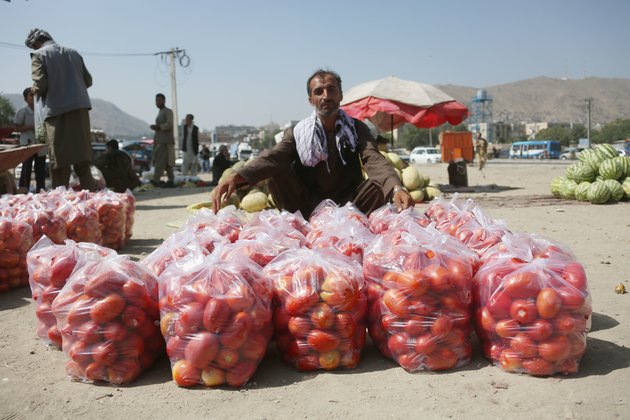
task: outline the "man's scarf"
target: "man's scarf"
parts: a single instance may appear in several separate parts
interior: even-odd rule
[[[35,42],[41,39],[44,40],[54,40],[47,31],[37,28],[33,28],[29,33],[25,41],[25,44],[28,48],[35,49]]]
[[[326,133],[320,120],[314,111],[310,116],[297,123],[293,130],[298,154],[302,165],[309,167],[313,167],[322,161],[327,161],[328,157],[328,153]],[[335,129],[336,145],[342,162],[345,166],[346,163],[342,149],[348,147],[354,152],[357,146],[357,135],[354,124],[354,120],[346,114],[343,110],[339,110],[339,114],[335,124]]]

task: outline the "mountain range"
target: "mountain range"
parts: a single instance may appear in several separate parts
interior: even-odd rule
[[[508,123],[537,122],[558,122],[587,124],[587,100],[591,100],[591,119],[593,127],[618,119],[630,118],[630,79],[608,78],[561,79],[541,76],[510,83],[484,87],[488,98],[492,98],[493,120]],[[99,99],[92,99],[93,108],[90,114],[93,128],[103,129],[109,138],[131,138],[152,135],[147,122],[126,113],[110,102]],[[474,98],[478,97],[478,88],[447,84],[437,86],[460,102],[468,106]],[[6,94],[16,110],[24,105],[21,94]]]

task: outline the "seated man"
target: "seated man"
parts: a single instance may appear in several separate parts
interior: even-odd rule
[[[414,201],[401,183],[394,169],[380,152],[367,126],[362,122],[348,116],[339,106],[343,97],[341,78],[332,71],[318,70],[307,81],[308,101],[315,109],[312,115],[301,121],[293,128],[285,131],[282,141],[273,148],[229,176],[213,190],[213,210],[218,211],[222,203],[239,187],[247,184],[253,185],[267,178],[271,194],[278,208],[293,212],[299,210],[305,218],[309,218],[315,207],[324,199],[330,199],[342,206],[350,200],[360,210],[368,214],[392,200],[400,211],[412,205]],[[369,176],[364,180],[362,169]]]
[[[226,169],[232,166],[232,163],[230,159],[230,155],[228,151],[227,146],[221,145],[219,149],[217,154],[213,160],[212,170],[213,174],[212,181],[211,185],[217,185],[219,180]]]
[[[108,188],[116,192],[124,192],[128,189],[132,190],[140,184],[139,178],[133,168],[131,158],[124,152],[119,150],[118,140],[111,140],[106,143],[106,153],[99,157],[93,164],[102,172]]]

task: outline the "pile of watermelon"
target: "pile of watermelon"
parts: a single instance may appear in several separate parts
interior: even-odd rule
[[[565,176],[556,177],[551,184],[551,191],[554,196],[597,204],[611,203],[630,199],[630,156],[619,156],[618,151],[608,144],[601,144],[592,149],[586,149],[580,153],[578,162],[569,166],[566,171]]]

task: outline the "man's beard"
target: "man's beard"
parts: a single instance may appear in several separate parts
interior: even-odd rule
[[[333,108],[324,109],[321,107],[317,108],[317,115],[321,118],[326,118],[330,117],[334,115],[338,112],[340,108],[339,105],[334,105]]]

